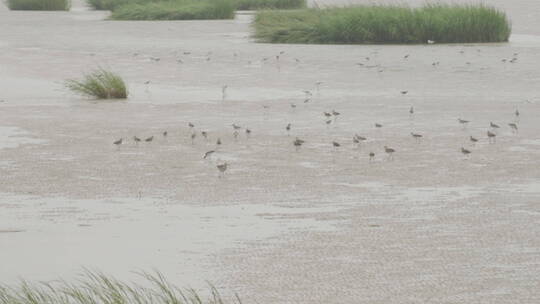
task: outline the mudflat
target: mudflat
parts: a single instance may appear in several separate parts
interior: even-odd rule
[[[175,284],[204,289],[208,280],[224,291],[236,291],[246,303],[531,303],[540,302],[540,120],[540,4],[536,1],[485,1],[508,11],[514,30],[510,43],[453,45],[276,45],[255,43],[249,38],[251,13],[241,11],[233,21],[123,22],[105,20],[107,13],[88,10],[81,1],[75,1],[71,12],[12,12],[0,7],[0,256],[0,281],[70,279],[87,266],[129,281],[137,277],[132,271],[158,269]],[[62,82],[99,66],[109,68],[125,77],[131,93],[129,100],[100,102],[80,98],[63,89]],[[219,178],[216,164],[229,163],[223,178]],[[131,137],[155,137],[152,142],[135,143]],[[307,141],[296,151],[292,141],[297,137]],[[488,143],[487,130],[496,132],[496,143]],[[359,145],[352,143],[355,134],[368,138]],[[384,145],[396,149],[391,158],[385,153]],[[335,110],[341,114],[327,119],[323,113]],[[242,126],[236,139],[232,123]],[[516,123],[520,132],[513,132],[508,123]],[[112,145],[119,137],[125,140],[121,146]],[[204,160],[202,155],[211,150],[217,151]],[[460,152],[463,147],[473,152],[467,156]],[[411,132],[423,135],[420,140],[413,139]],[[466,125],[459,124],[458,118],[471,121]],[[501,126],[492,130],[490,122]],[[199,132],[208,131],[207,140]],[[472,144],[470,135],[480,140]]]

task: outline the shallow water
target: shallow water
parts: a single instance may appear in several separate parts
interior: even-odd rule
[[[273,45],[250,42],[249,13],[239,14],[235,20],[175,22],[104,22],[105,13],[87,11],[78,0],[70,13],[10,12],[0,5],[0,52],[0,197],[0,282],[10,282],[17,277],[42,280],[75,276],[85,265],[125,279],[134,279],[133,271],[157,268],[177,284],[204,287],[206,279],[226,290],[237,291],[247,303],[513,303],[539,303],[539,216],[540,96],[537,86],[540,75],[540,1],[485,1],[506,9],[515,27],[510,43],[453,45]],[[126,78],[132,95],[127,102],[95,102],[73,96],[63,88],[62,82],[98,65],[112,68]],[[501,125],[496,144],[489,144],[485,134],[491,120]],[[231,123],[252,129],[252,137],[233,140]],[[199,135],[192,145],[188,122],[195,123],[195,131],[209,131],[207,142]],[[328,127],[322,112],[335,110],[343,114]],[[519,135],[504,126],[516,120],[513,113],[519,107]],[[153,143],[134,144],[132,136],[155,136]],[[205,152],[215,149],[218,136],[224,143],[208,161],[202,159]],[[218,179],[217,162],[231,163],[224,177]],[[354,133],[369,138],[359,147],[352,147]],[[298,136],[307,141],[297,153],[291,143]],[[392,161],[384,152],[385,144],[397,149]],[[458,116],[472,121],[465,129],[457,123]],[[409,132],[423,133],[424,138],[416,143]],[[468,158],[460,154],[461,146],[474,151]],[[312,90],[313,97],[306,104],[304,90]],[[126,143],[118,148],[111,143],[122,137]],[[481,140],[474,145],[467,140],[471,134]],[[224,102],[221,93],[222,85],[229,85]],[[518,53],[516,63],[503,62]],[[332,148],[332,140],[343,144],[339,149]],[[376,152],[374,162],[369,161],[368,152]],[[279,64],[272,58],[283,51]],[[416,107],[413,117],[408,112],[410,105]],[[290,135],[284,128],[291,122]],[[375,130],[375,122],[385,125]]]

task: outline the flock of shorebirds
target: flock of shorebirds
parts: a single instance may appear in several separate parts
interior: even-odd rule
[[[486,134],[489,144],[496,143],[497,131],[501,126],[490,121]],[[231,125],[233,132],[232,134],[235,141],[238,140],[241,130],[248,139],[252,135],[252,130],[233,123]],[[209,140],[209,135],[208,131],[201,131],[197,132],[193,123],[189,122],[190,136],[191,143],[193,146],[199,133],[205,140]],[[341,113],[334,110],[327,112],[323,112],[325,122],[327,126],[336,122]],[[518,124],[520,116],[520,112],[517,108],[513,114],[515,120],[507,124],[511,131],[516,135],[519,131]],[[217,152],[222,143],[222,139],[218,137],[215,142],[215,148],[206,152],[202,158],[207,159]],[[360,145],[368,139],[355,133],[352,138],[352,142],[355,147],[360,148]],[[223,177],[229,166],[228,162],[221,162],[216,165],[219,173],[219,177]],[[296,136],[292,143],[296,152],[300,151],[301,147],[307,142]],[[384,146],[384,151],[387,160],[393,160],[393,156],[397,150],[388,146]],[[142,142],[151,143],[154,139],[154,135],[144,138],[132,137],[133,142],[137,145]],[[470,121],[458,117],[457,121],[465,130],[470,122]],[[418,142],[425,136],[419,133],[410,132],[411,137]],[[467,158],[472,152],[472,148],[466,148],[462,146],[461,153]],[[469,142],[474,146],[480,139],[469,134]],[[113,142],[113,144],[119,147],[126,142],[123,137]],[[293,124],[289,123],[285,125],[285,131],[289,137]],[[368,151],[369,162],[374,161],[376,155],[374,151]],[[332,145],[334,149],[338,149],[342,144],[337,141],[332,141]],[[410,117],[414,117],[415,109],[412,105],[409,110]],[[384,126],[379,123],[374,123],[374,128],[381,128]],[[161,135],[165,138],[169,135],[165,130]],[[401,94],[407,94],[407,91],[401,91]]]
[[[495,123],[490,122],[486,134],[489,144],[496,143],[497,131],[501,126]],[[194,123],[189,122],[188,126],[190,130],[190,137],[192,145],[194,144],[198,134],[207,140],[209,136],[207,131],[196,132]],[[245,128],[233,123],[232,125],[234,140],[238,140],[241,131],[249,138],[252,132],[250,128]],[[338,111],[333,110],[328,112],[323,112],[325,122],[327,126],[336,122],[337,118],[341,115]],[[515,120],[507,124],[513,133],[518,133],[518,124],[520,113],[517,108],[513,114]],[[222,144],[221,138],[217,138],[215,149],[207,151],[203,156],[203,159],[210,158],[218,149]],[[362,142],[368,141],[366,137],[355,134],[352,138],[353,145],[359,148]],[[291,142],[297,153],[307,141],[297,137]],[[384,146],[384,151],[387,160],[393,160],[393,156],[398,150],[388,146]],[[219,162],[216,166],[219,172],[219,176],[222,177],[228,169],[228,162]],[[154,141],[154,135],[143,139],[133,135],[133,141],[137,144],[143,141],[148,143]],[[310,102],[313,96],[313,92],[309,90],[304,90],[303,93],[305,94],[304,103]],[[221,86],[221,98],[224,102],[227,96],[228,85]],[[419,133],[409,132],[413,139],[418,142],[422,140],[424,135]],[[472,153],[472,148],[467,148],[462,146],[460,152],[467,157]],[[458,118],[458,122],[465,130],[470,122],[469,120]],[[511,60],[503,59],[502,62],[508,62],[513,63],[517,62],[518,53],[514,53]],[[469,135],[469,141],[473,146],[480,140],[476,137]],[[369,157],[369,162],[374,161],[376,155],[374,151],[369,151],[367,156]],[[284,127],[288,137],[290,135],[292,124],[289,123]],[[281,57],[286,52],[282,51],[275,56],[278,67]],[[122,138],[113,142],[116,146],[120,146],[126,141]],[[342,144],[336,141],[332,141],[332,145],[334,149],[338,149]],[[322,82],[315,82],[315,89],[318,94]],[[409,110],[410,117],[414,116],[415,110],[412,105]],[[212,52],[206,53],[206,61],[210,60]],[[375,128],[381,128],[384,126],[379,123],[374,123]],[[267,62],[270,57],[264,57],[260,62]],[[294,103],[291,103],[290,106],[293,110],[298,106]],[[409,91],[403,90],[399,94],[406,95]],[[409,53],[402,57],[406,61],[409,57]],[[432,66],[438,66],[440,62],[434,62]],[[163,131],[163,137],[167,137],[167,131]],[[190,55],[192,52],[183,52],[184,55]],[[158,62],[160,58],[152,58],[152,60]],[[365,57],[365,61],[370,61],[370,57]],[[270,106],[263,105],[266,111]],[[365,66],[363,62],[356,65]],[[238,54],[234,52],[234,57],[237,58]],[[177,63],[184,63],[180,59]],[[294,58],[298,64],[299,59]],[[459,53],[464,54],[463,49]],[[148,85],[150,81],[144,83]],[[477,49],[478,53],[482,50]],[[470,61],[465,63],[469,65]],[[251,64],[251,60],[247,63]]]

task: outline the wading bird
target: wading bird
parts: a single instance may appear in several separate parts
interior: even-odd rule
[[[293,142],[294,147],[295,145],[295,150],[298,151],[302,145],[303,143],[304,145],[305,141],[300,139],[297,137]]]
[[[518,127],[516,123],[510,123],[508,124],[511,128],[513,133],[517,133],[518,131]]]
[[[395,149],[387,147],[388,146],[384,146],[385,153],[389,154],[388,155],[388,156],[389,159],[393,159],[393,154],[395,151]]]
[[[491,143],[493,142],[494,144],[496,140],[496,134],[488,130],[487,133],[488,139],[490,144]]]
[[[228,87],[228,85],[224,85],[223,87],[222,85],[222,100],[223,102],[226,98],[226,91]]]
[[[369,160],[370,162],[374,160],[375,156],[375,153],[374,152],[370,152],[369,155]]]
[[[340,114],[341,113],[334,110],[332,110],[332,115],[334,116],[334,120],[338,119],[337,118]]]
[[[411,132],[411,135],[417,142],[421,140],[420,139],[424,136],[422,135],[417,133]]]
[[[226,163],[221,164],[217,165],[217,169],[219,170],[219,176],[220,178],[224,176],[226,169],[227,171],[228,164]]]
[[[120,139],[113,142],[113,144],[117,146],[118,147],[122,144],[123,140],[121,137]]]

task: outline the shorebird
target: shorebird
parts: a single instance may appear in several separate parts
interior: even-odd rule
[[[219,147],[222,143],[219,137],[216,142],[216,146]]]
[[[356,134],[355,133],[355,138],[359,140],[360,141],[366,141],[367,139],[366,137],[360,136]]]
[[[374,160],[375,154],[374,152],[370,152],[369,155],[369,160],[370,162]]]
[[[208,133],[205,131],[201,131],[201,135],[206,139],[207,139]]]
[[[423,135],[417,133],[411,132],[411,136],[418,142],[423,136]]]
[[[356,134],[353,137],[353,144],[356,144],[359,148],[361,143],[361,142],[366,140],[366,138],[362,136],[360,136]]]
[[[402,96],[403,95],[405,95],[409,92],[407,91],[401,91]]]
[[[428,38],[427,43],[429,44],[433,44],[436,42],[433,40],[429,40]]]
[[[404,56],[404,59],[408,59],[410,55],[408,54]]]
[[[472,136],[470,136],[469,140],[470,138],[470,140],[473,144],[474,145],[477,141],[478,143],[478,139]]]
[[[209,151],[208,151],[204,154],[203,159],[205,159],[210,156],[214,153],[215,153],[215,150],[211,150]]]
[[[308,98],[312,96],[313,95],[311,91],[307,90],[304,90],[305,98]]]
[[[133,139],[137,145],[141,140],[141,139],[136,136],[133,136]]]
[[[247,137],[249,138],[251,134],[252,131],[248,128],[246,128],[245,131]]]
[[[323,113],[326,118],[329,118],[333,115],[332,114],[328,112],[325,112]]]
[[[292,103],[290,105],[291,108],[295,109],[296,108],[296,104]]]
[[[235,141],[238,139],[239,133],[236,129],[233,133],[233,134]]]
[[[324,82],[319,81],[315,83],[317,93],[318,91],[319,93],[320,87],[320,85]]]
[[[375,122],[375,127],[377,128],[381,128],[384,126],[382,124],[376,123]]]
[[[146,137],[145,142],[151,142],[153,140],[154,136],[151,136],[147,138]]]
[[[326,120],[325,122],[327,126],[328,127],[332,122],[332,120]]]
[[[395,149],[387,147],[388,146],[384,146],[384,149],[387,154],[388,154],[388,158],[391,159],[393,159],[393,154],[395,151]]]
[[[221,164],[217,165],[217,169],[219,170],[219,177],[222,178],[220,177],[224,176],[226,169],[227,171],[228,164],[226,163]]]
[[[306,142],[305,141],[300,139],[297,137],[293,142],[294,147],[295,145],[295,150],[298,151],[302,145],[302,144]]]
[[[518,131],[518,127],[516,123],[509,123],[508,125],[511,127],[512,131],[512,132],[517,133]]]
[[[488,139],[490,144],[491,142],[495,143],[496,139],[496,134],[488,130],[487,133]]]
[[[196,137],[196,133],[194,131],[191,135],[191,140],[192,146],[194,143],[194,141]]]
[[[410,115],[413,115],[414,113],[414,108],[412,105],[409,110]]]
[[[341,113],[334,110],[332,110],[332,115],[334,116],[334,120],[337,119],[337,118],[340,114]]]
[[[493,128],[500,128],[499,125],[495,124],[492,122],[490,122],[490,127]]]
[[[461,148],[461,153],[465,155],[466,156],[468,156],[471,152],[471,151],[466,149],[462,147]]]
[[[121,137],[120,139],[113,142],[113,144],[117,146],[118,147],[122,144],[123,140]]]
[[[289,137],[290,133],[289,135],[291,128],[291,123],[288,123],[286,127],[286,130]]]
[[[514,113],[515,117],[518,118],[519,118],[520,114],[520,113],[518,109],[516,109]]]
[[[237,125],[233,123],[231,126],[232,126],[234,130],[237,130],[241,129],[241,126]]]
[[[192,130],[194,128],[194,124],[190,122],[189,121],[188,125]]]
[[[458,122],[464,127],[462,128],[465,128],[469,122],[468,120],[463,120],[465,119],[458,118]]]
[[[169,132],[165,131],[162,133],[164,137],[167,137],[168,133]]]
[[[306,98],[304,101],[304,103],[307,103],[311,101],[311,99],[310,98]]]
[[[332,142],[334,149],[340,148],[339,147],[341,146],[338,142],[334,141]]]
[[[222,85],[222,101],[224,101],[226,97],[226,91],[228,87],[228,85],[224,85],[223,87]]]

